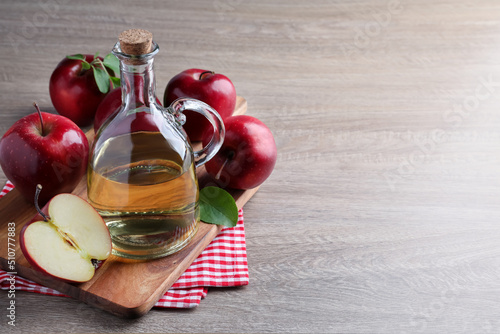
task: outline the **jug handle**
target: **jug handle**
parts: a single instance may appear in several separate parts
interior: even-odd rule
[[[214,129],[213,136],[207,145],[200,150],[193,152],[196,160],[195,163],[195,167],[201,166],[211,159],[219,150],[223,142],[225,134],[225,130],[223,122],[217,111],[207,104],[198,100],[190,98],[180,98],[171,103],[170,107],[175,117],[183,124],[185,119],[184,111],[187,110],[193,111],[201,114],[208,119]]]

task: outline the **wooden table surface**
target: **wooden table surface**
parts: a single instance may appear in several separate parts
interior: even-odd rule
[[[152,31],[161,49],[155,61],[157,90],[161,99],[168,80],[183,69],[198,67],[226,74],[235,84],[238,94],[248,100],[248,113],[264,121],[274,133],[279,153],[275,171],[245,208],[246,238],[251,284],[242,288],[212,289],[197,308],[190,310],[154,309],[142,318],[127,321],[94,309],[73,299],[18,292],[16,296],[16,331],[33,332],[279,332],[401,333],[405,332],[500,333],[500,29],[500,1],[453,0],[257,1],[226,0],[169,2],[163,1],[144,1],[3,0],[0,5],[0,136],[19,118],[33,112],[32,101],[37,101],[44,111],[54,112],[48,90],[49,77],[57,64],[67,53],[108,53],[122,30],[138,26]],[[2,291],[0,323],[1,332],[15,332],[6,322],[6,291]],[[0,183],[7,181],[2,172]]]

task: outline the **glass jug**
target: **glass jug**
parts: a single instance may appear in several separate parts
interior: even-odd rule
[[[148,51],[137,52],[122,41],[116,43],[112,51],[120,60],[122,99],[122,105],[117,114],[106,121],[97,132],[93,145],[87,174],[88,200],[104,218],[113,240],[113,254],[129,259],[151,259],[166,256],[184,248],[196,233],[200,219],[198,202],[199,192],[196,168],[212,158],[221,146],[224,136],[224,128],[221,118],[215,110],[201,101],[185,98],[174,101],[170,106],[163,108],[156,100],[153,59],[160,49],[150,36]],[[191,110],[203,114],[215,128],[211,142],[201,150],[194,152],[182,127],[185,120],[183,110]]]

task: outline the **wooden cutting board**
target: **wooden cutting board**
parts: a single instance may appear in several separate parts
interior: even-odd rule
[[[138,261],[122,259],[113,255],[97,270],[95,276],[88,282],[77,284],[66,283],[33,270],[24,257],[19,246],[19,237],[22,227],[35,216],[36,212],[33,204],[26,201],[15,188],[0,200],[0,267],[10,273],[12,269],[8,266],[8,224],[14,221],[16,230],[15,239],[15,252],[16,272],[21,276],[43,285],[57,290],[91,305],[122,317],[138,317],[147,313],[215,237],[223,227],[201,222],[197,233],[188,246],[176,253],[160,259],[149,261]],[[258,188],[248,190],[230,190],[236,201],[238,208],[242,208],[245,203],[255,194]],[[211,181],[203,166],[197,169],[200,188]],[[244,98],[238,97],[234,115],[246,113],[247,104]],[[84,177],[73,192],[86,200],[86,178]],[[92,129],[86,134],[90,142],[93,138],[94,133]]]

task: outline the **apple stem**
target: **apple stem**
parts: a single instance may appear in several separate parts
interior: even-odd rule
[[[207,74],[214,74],[214,72],[212,71],[205,71],[201,73],[199,77],[199,80],[202,80],[204,75]]]
[[[110,76],[111,76],[108,71],[106,67],[103,62],[99,58],[95,58],[93,62],[91,63],[94,64],[94,63],[99,65],[101,69],[102,69]]]
[[[39,195],[42,189],[42,186],[39,184],[37,184],[36,188],[34,204],[37,211],[43,218],[45,222],[47,222],[49,221],[49,217],[43,213],[38,204]]]
[[[223,169],[228,162],[233,159],[233,158],[235,154],[232,150],[228,155],[226,159],[219,170],[215,177],[216,180],[219,180]]]
[[[43,117],[42,116],[41,111],[37,103],[35,101],[33,104],[36,109],[40,119],[41,125],[41,132],[42,136],[45,136],[44,129]]]

